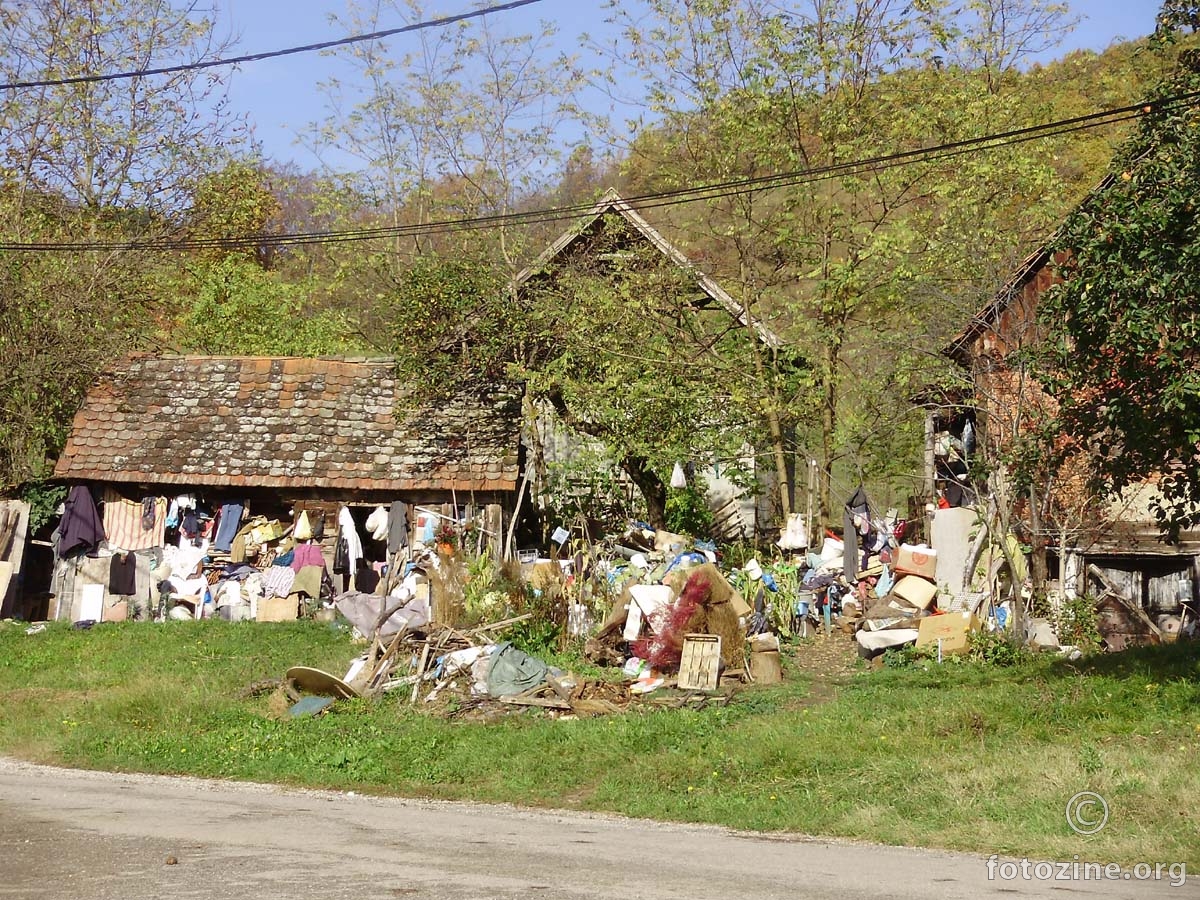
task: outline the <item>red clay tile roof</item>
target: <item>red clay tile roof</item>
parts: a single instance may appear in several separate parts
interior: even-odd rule
[[[520,417],[519,393],[511,388],[472,389],[436,406],[418,406],[404,402],[408,392],[396,382],[390,360],[223,357],[170,357],[132,356],[90,388],[54,473],[58,477],[82,480],[240,487],[321,487],[360,490],[516,490]]]

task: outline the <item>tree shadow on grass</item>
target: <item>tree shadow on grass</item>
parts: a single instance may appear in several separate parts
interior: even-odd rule
[[[1164,645],[1131,648],[1117,653],[1101,653],[1073,662],[1063,659],[1050,666],[1050,673],[1068,676],[1148,677],[1156,681],[1168,681],[1178,679],[1200,682],[1200,641],[1184,641]]]

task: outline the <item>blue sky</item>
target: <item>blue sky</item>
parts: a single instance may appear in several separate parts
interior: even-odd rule
[[[323,118],[323,99],[316,86],[339,71],[335,60],[312,53],[247,64],[233,74],[229,93],[233,111],[247,115],[267,157],[313,169],[319,163],[295,138],[309,122]],[[345,35],[329,26],[329,14],[344,11],[344,0],[221,0],[221,25],[240,37],[237,53],[250,53],[328,40]],[[1070,6],[1083,20],[1054,56],[1079,47],[1101,50],[1117,39],[1138,37],[1150,33],[1161,0],[1076,0]],[[525,8],[497,14],[507,30],[517,33],[533,30],[542,19],[557,22],[564,49],[578,48],[578,34],[604,32],[605,0],[545,0]],[[471,0],[444,0],[432,6],[443,16],[471,9]],[[399,27],[405,23],[398,18],[380,23],[380,28]],[[403,51],[402,37],[394,40],[397,54]]]

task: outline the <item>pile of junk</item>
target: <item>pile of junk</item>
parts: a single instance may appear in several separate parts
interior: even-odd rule
[[[582,717],[621,712],[636,704],[673,705],[723,703],[742,685],[778,683],[785,676],[780,646],[817,635],[849,642],[867,659],[913,643],[939,658],[969,653],[973,634],[1013,627],[1013,603],[1024,603],[1029,579],[1021,546],[1010,535],[1003,547],[991,540],[977,512],[967,507],[934,509],[926,521],[903,520],[894,510],[876,513],[861,488],[846,502],[843,533],[826,532],[816,549],[800,516],[791,517],[771,552],[728,563],[713,543],[632,522],[623,533],[595,541],[584,533],[570,542],[564,528],[552,541],[551,556],[521,553],[518,582],[534,604],[493,603],[486,617],[459,615],[471,606],[464,560],[438,553],[410,566],[402,582],[386,596],[350,590],[336,597],[337,609],[368,647],[340,677],[299,666],[288,671],[284,686],[296,715],[320,710],[340,697],[378,696],[399,691],[410,702],[453,716],[487,717],[534,707],[553,717]],[[564,642],[575,641],[588,664],[611,671],[586,677],[553,666],[514,645],[513,630],[547,623],[553,625]],[[1080,651],[1060,644],[1048,620],[1026,616],[1026,643],[1071,655]],[[1110,587],[1101,600],[1126,612],[1122,627],[1140,619],[1132,603]]]
[[[457,604],[446,594],[464,589],[463,560],[439,555],[413,570],[389,596],[350,591],[337,596],[336,608],[367,646],[342,676],[298,665],[288,670],[282,684],[293,716],[318,712],[340,698],[368,697],[399,693],[406,701],[451,717],[489,718],[520,708],[536,708],[553,717],[587,717],[622,712],[634,705],[692,707],[725,703],[741,684],[778,682],[783,678],[779,636],[771,630],[768,593],[780,594],[772,576],[752,561],[744,569],[726,574],[717,564],[714,545],[635,523],[625,535],[587,553],[570,553],[564,542],[557,557],[525,556],[519,564],[523,590],[540,601],[539,610],[556,610],[564,639],[582,642],[587,662],[619,670],[601,677],[580,677],[522,651],[505,637],[539,615],[529,611],[466,628],[447,625],[435,611],[469,606],[460,596]]]

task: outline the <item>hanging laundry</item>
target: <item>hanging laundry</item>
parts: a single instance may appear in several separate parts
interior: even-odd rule
[[[294,538],[298,541],[305,541],[313,539],[313,532],[307,511],[301,510],[297,518],[293,533]]]
[[[103,521],[108,543],[111,547],[126,550],[138,550],[164,546],[165,541],[165,523],[167,506],[165,498],[147,498],[143,501],[134,501],[126,499],[113,489],[105,488],[103,495]],[[147,500],[152,502],[153,519],[151,529],[145,529],[144,524],[148,517],[145,512]]]
[[[189,540],[194,540],[200,536],[201,526],[198,518],[194,511],[188,511],[183,514],[180,526],[181,538],[185,538]]]
[[[395,553],[408,546],[409,542],[407,506],[403,501],[394,501],[391,505],[388,518],[388,547],[389,553]]]
[[[339,529],[333,569],[334,573],[341,574],[350,574],[356,571],[358,560],[363,556],[361,540],[359,536],[351,513],[348,507],[342,507],[338,517]]]
[[[166,517],[165,528],[176,528],[180,526],[183,514],[196,508],[196,500],[193,494],[181,494],[172,499]]]
[[[855,582],[860,565],[859,552],[859,539],[860,529],[865,536],[869,531],[870,505],[864,488],[860,485],[854,493],[846,502],[844,508],[844,552],[843,573],[847,582]]]
[[[61,559],[78,550],[86,552],[94,551],[105,538],[104,526],[91,493],[87,486],[75,485],[70,491],[64,505],[64,511],[58,531],[57,554]]]
[[[157,498],[151,496],[143,497],[142,504],[142,516],[141,523],[144,531],[150,531],[154,529],[158,518],[157,509]]]
[[[372,540],[378,541],[382,541],[387,538],[389,533],[388,522],[388,511],[382,506],[378,506],[367,519],[365,525],[366,529]]]
[[[136,594],[136,556],[131,552],[121,554],[114,554],[111,558],[110,563],[108,592],[115,595],[130,596]]]
[[[219,520],[216,530],[216,535],[213,541],[213,548],[214,552],[228,553],[240,527],[245,505],[240,503],[232,502],[222,505],[219,514]]]

